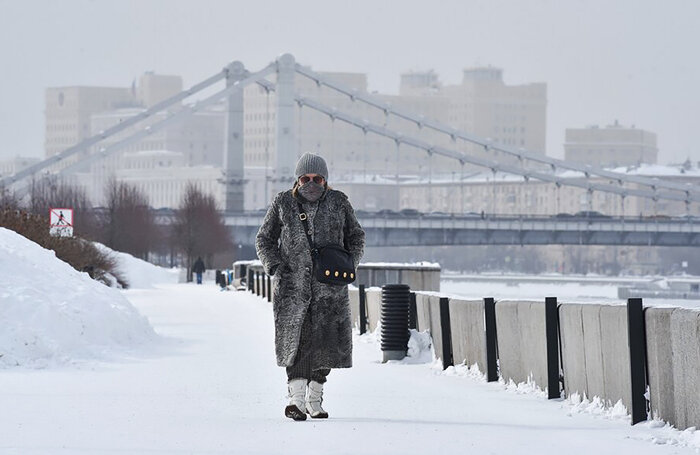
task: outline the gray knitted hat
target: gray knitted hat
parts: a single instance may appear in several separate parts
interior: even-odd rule
[[[328,177],[328,169],[325,161],[321,156],[307,152],[306,152],[298,160],[295,173],[297,178],[306,174],[317,174],[323,176],[327,181]]]

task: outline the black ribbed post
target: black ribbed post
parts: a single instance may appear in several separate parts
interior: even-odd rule
[[[256,295],[259,296],[261,295],[260,282],[260,272],[258,271],[255,272],[256,280]]]
[[[409,329],[414,329],[418,330],[417,316],[416,294],[411,291],[409,299],[409,321],[408,323]]]
[[[410,289],[408,285],[402,284],[386,284],[382,288],[381,325],[381,349],[383,353],[383,361],[394,360],[400,360],[405,357],[408,349],[409,332],[408,327],[408,320]]]
[[[449,308],[449,299],[445,297],[441,297],[439,301],[440,309],[440,318],[442,337],[442,346],[443,360],[442,358],[443,365],[443,369],[446,369],[450,366],[454,366],[451,337],[451,326]]]
[[[253,276],[253,270],[248,268],[247,273],[247,286],[248,290],[252,293],[254,292]]]
[[[497,340],[496,327],[495,304],[494,298],[489,297],[484,298],[485,312],[486,351],[487,371],[487,382],[498,381],[497,354]]]
[[[627,303],[628,333],[630,360],[631,386],[632,398],[632,425],[647,420],[647,410],[645,394],[646,390],[646,349],[644,319],[643,307],[641,298],[630,298]]]
[[[361,284],[359,287],[359,331],[361,335],[367,332],[367,328],[366,302],[366,297],[365,284]]]
[[[560,398],[559,355],[559,338],[558,333],[559,329],[558,306],[556,297],[545,297],[545,304],[546,341],[547,355],[548,389],[548,399]]]
[[[221,280],[222,276],[221,271],[217,269],[215,272],[215,283],[220,286],[221,286]]]

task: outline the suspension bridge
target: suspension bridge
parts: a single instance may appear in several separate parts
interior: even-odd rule
[[[361,132],[364,136],[373,135],[395,142],[397,152],[403,146],[403,159],[417,159],[417,153],[455,161],[463,176],[466,165],[492,172],[517,176],[525,181],[539,181],[557,188],[574,186],[590,195],[600,193],[617,197],[623,207],[627,198],[671,202],[685,207],[685,214],[691,213],[691,205],[700,201],[700,185],[615,172],[592,165],[574,163],[482,138],[393,105],[377,96],[337,82],[297,62],[291,54],[284,54],[258,71],[249,71],[240,61],[233,62],[207,79],[59,153],[0,180],[0,187],[11,188],[20,196],[27,193],[31,180],[46,175],[69,175],[116,154],[121,150],[204,109],[224,102],[226,107],[226,126],[221,184],[225,187],[224,214],[238,244],[251,245],[262,214],[245,212],[244,113],[244,88],[255,84],[267,93],[275,93],[276,110],[274,130],[275,156],[268,179],[273,194],[289,188],[293,181],[293,169],[300,153],[295,122],[297,110],[308,109],[326,116],[334,123],[341,122]],[[431,216],[397,217],[366,213],[359,218],[367,231],[369,246],[390,246],[484,244],[540,244],[698,246],[700,242],[700,224],[692,217],[662,219],[648,218],[611,217],[591,219],[561,219],[555,216],[490,216],[475,217],[457,213],[437,219]],[[337,106],[326,104],[300,92],[294,84],[300,77],[389,118],[395,118],[416,126],[414,133],[407,134],[383,123],[360,117]],[[206,91],[223,80],[225,87],[190,104],[181,104],[184,100]],[[421,136],[427,130],[446,139],[437,143]],[[465,152],[462,143],[478,147],[485,153],[477,154]],[[106,145],[100,144],[130,129],[135,132]],[[562,171],[576,171],[582,178],[563,178]],[[168,215],[159,216],[161,222],[168,223]]]

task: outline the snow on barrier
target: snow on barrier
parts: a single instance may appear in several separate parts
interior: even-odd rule
[[[410,288],[425,291],[439,291],[440,287],[440,280],[441,268],[439,264],[433,263],[420,262],[418,263],[361,263],[357,269],[357,283],[366,285],[368,287],[380,287],[386,284],[407,284]]]
[[[436,295],[417,292],[416,297],[417,323],[417,330],[422,331],[429,331],[433,341],[433,345],[436,358],[444,360],[442,337],[442,331],[440,315],[440,296]]]

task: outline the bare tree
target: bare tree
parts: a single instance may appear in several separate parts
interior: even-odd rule
[[[94,239],[99,231],[96,215],[92,209],[92,202],[83,188],[68,183],[55,177],[49,177],[38,180],[32,181],[27,210],[34,215],[48,216],[50,208],[73,208],[73,224],[75,234],[85,238]]]
[[[9,209],[15,209],[19,206],[19,202],[16,197],[15,194],[8,189],[1,185],[0,186],[0,210]]]
[[[0,210],[0,226],[12,230],[47,249],[53,250],[58,258],[69,264],[76,270],[88,273],[90,277],[111,286],[114,279],[123,287],[128,287],[128,284],[121,274],[114,258],[95,247],[93,243],[78,236],[70,237],[59,237],[51,236],[49,232],[49,220],[48,213],[33,214],[19,208],[6,207]]]
[[[123,182],[119,182],[111,177],[106,186],[106,209],[103,213],[102,228],[103,235],[101,240],[109,247],[115,250],[129,253],[143,259],[148,259],[148,254],[151,248],[156,229],[154,216],[150,209],[146,195],[136,187]]]
[[[225,225],[223,218],[216,209],[216,204],[213,196],[202,193],[196,185],[190,182],[186,187],[182,202],[176,212],[175,221],[173,225],[173,239],[179,250],[183,252],[186,258],[188,281],[191,281],[191,271],[194,260],[198,255],[207,258],[207,263],[211,263],[212,257],[218,252],[231,249],[233,245],[230,234]]]

